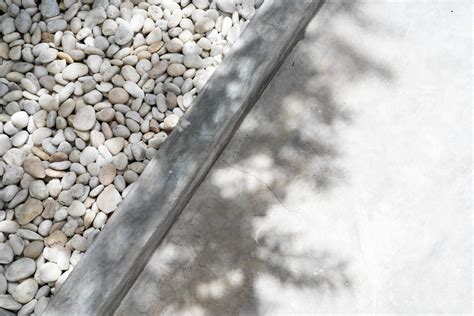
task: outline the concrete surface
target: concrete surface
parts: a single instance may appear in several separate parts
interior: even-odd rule
[[[286,315],[298,313],[472,313],[472,190],[472,146],[471,3],[467,1],[329,1],[309,26],[306,36],[268,87],[147,265],[123,301],[115,315],[157,314],[162,315]]]
[[[102,315],[115,310],[157,246],[200,184],[244,117],[248,113],[286,58],[320,6],[321,1],[303,0],[292,2],[267,0],[260,8],[246,30],[233,46],[232,50],[194,101],[192,106],[180,120],[178,125],[135,183],[119,208],[77,266],[48,305],[45,315],[69,315],[73,314]],[[261,45],[268,42],[272,45]]]

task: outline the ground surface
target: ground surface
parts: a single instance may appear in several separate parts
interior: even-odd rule
[[[242,313],[269,315],[295,313],[375,312],[392,313],[471,312],[472,292],[471,143],[471,38],[470,1],[419,2],[407,1],[377,1],[341,3],[330,1],[309,26],[306,36],[283,66],[196,193],[117,311],[117,315],[144,313],[209,315],[224,315]]]

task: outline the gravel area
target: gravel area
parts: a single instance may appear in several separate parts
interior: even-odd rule
[[[97,0],[43,0],[40,6],[33,0],[0,0],[0,210],[0,307],[23,314],[41,313],[47,305],[48,299],[60,287],[122,201],[141,173],[210,77],[219,63],[254,15],[260,0],[149,0],[145,1]]]

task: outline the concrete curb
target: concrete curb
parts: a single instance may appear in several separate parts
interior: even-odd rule
[[[306,26],[324,2],[319,0],[304,0],[290,1],[266,0],[240,39],[234,45],[231,52],[196,99],[192,107],[180,121],[179,125],[149,164],[134,187],[91,247],[47,307],[45,315],[65,315],[78,314],[97,315],[112,314],[143,268],[150,256],[180,213],[245,116],[255,103],[271,79],[303,33]]]

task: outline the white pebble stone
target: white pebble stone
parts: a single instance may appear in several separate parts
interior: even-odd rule
[[[136,98],[144,98],[145,95],[144,94],[143,90],[135,83],[131,81],[125,81],[123,85],[123,87],[128,93]]]
[[[12,248],[7,244],[5,243],[0,243],[0,264],[8,264],[13,261],[14,255]]]
[[[43,236],[47,236],[49,233],[50,228],[52,227],[53,223],[51,220],[45,220],[41,222],[38,228],[38,233]]]
[[[8,136],[3,134],[0,134],[0,156],[3,156],[12,146],[11,142]]]
[[[41,107],[43,109],[47,111],[57,111],[59,107],[59,99],[53,96],[46,94],[44,94],[40,96],[39,100],[39,104]]]
[[[12,282],[24,279],[30,276],[34,273],[36,269],[36,265],[35,261],[29,258],[20,258],[12,263],[6,270],[5,276],[8,281]]]
[[[53,282],[57,280],[61,274],[61,270],[59,268],[55,263],[51,262],[47,262],[39,268],[39,274],[38,276],[41,281],[46,283]]]
[[[117,191],[113,185],[108,185],[104,190],[99,196],[96,201],[97,205],[98,208],[105,213],[110,213],[116,210],[117,206],[119,205],[122,200],[121,196],[118,191]]]
[[[186,68],[184,65],[180,64],[172,64],[168,66],[167,73],[171,76],[175,77],[183,75],[186,70]]]
[[[95,162],[99,154],[98,150],[95,148],[90,146],[85,148],[80,156],[80,163],[84,166],[86,166],[91,163]]]
[[[13,299],[10,294],[0,294],[0,307],[1,307],[7,310],[17,311],[18,310],[21,308],[21,304],[20,304]]]
[[[77,200],[75,200],[69,205],[68,209],[68,213],[70,216],[77,217],[85,215],[86,209],[85,205],[81,202]]]
[[[80,63],[73,63],[63,69],[62,73],[62,77],[66,80],[74,80],[87,74],[89,69],[88,69],[87,65]]]
[[[18,147],[20,147],[26,143],[29,137],[29,135],[27,131],[20,131],[11,138],[11,142],[13,146]]]
[[[200,68],[203,66],[203,62],[201,57],[197,54],[190,54],[184,56],[184,60],[183,62],[186,67],[191,68]]]
[[[210,3],[209,4],[209,0],[193,0],[192,2],[195,6],[196,8],[201,9],[206,9],[208,8]]]
[[[16,232],[19,228],[19,224],[16,222],[12,220],[2,220],[4,221],[0,221],[0,232],[5,233],[16,233]]]
[[[142,28],[144,24],[145,20],[145,16],[141,14],[134,14],[130,22],[130,26],[134,33],[135,32],[139,32]]]
[[[170,130],[174,129],[174,128],[177,124],[179,120],[179,118],[178,116],[174,114],[171,114],[167,116],[164,121],[164,127],[166,130]]]
[[[57,58],[58,52],[56,49],[51,48],[47,48],[47,49],[41,51],[40,56],[39,54],[38,60],[42,63],[47,63],[51,62]]]
[[[25,128],[28,124],[29,117],[27,113],[24,111],[20,111],[15,113],[11,116],[11,120],[14,126],[19,129]]]
[[[38,289],[38,284],[32,279],[27,279],[19,284],[13,291],[12,293],[12,297],[18,302],[23,304],[27,303],[33,299]]]
[[[74,118],[73,123],[74,128],[80,131],[86,131],[92,129],[92,128],[95,124],[95,111],[93,107],[88,105],[89,106],[83,106],[78,109]]]
[[[96,216],[93,222],[93,227],[98,229],[102,228],[105,223],[107,219],[107,215],[105,213],[101,212],[99,212]]]
[[[116,30],[118,26],[116,22],[114,20],[108,19],[104,21],[102,25],[102,34],[106,36],[109,36],[114,35]]]
[[[69,269],[70,264],[70,260],[71,252],[68,248],[60,247],[56,247],[57,251],[56,258],[56,263],[59,269],[64,271],[65,270]]]
[[[123,45],[127,43],[132,40],[134,34],[132,29],[129,23],[124,21],[119,25],[115,31],[114,36],[115,34],[115,43],[118,45]]]

